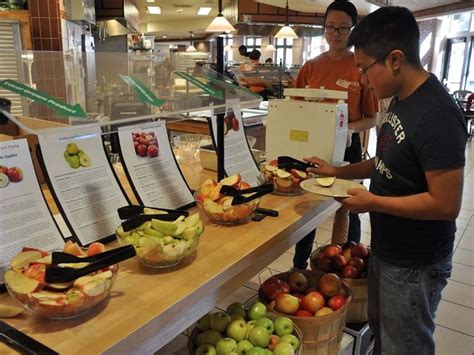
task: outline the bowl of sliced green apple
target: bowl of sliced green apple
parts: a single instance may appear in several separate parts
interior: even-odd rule
[[[156,268],[165,268],[177,265],[185,258],[195,252],[199,244],[200,237],[205,229],[198,213],[186,217],[182,216],[173,221],[167,221],[156,219],[152,219],[129,231],[124,231],[122,225],[116,229],[116,235],[120,244],[130,244],[134,246],[139,259],[144,265]],[[142,213],[146,215],[168,213],[158,209],[144,208]]]

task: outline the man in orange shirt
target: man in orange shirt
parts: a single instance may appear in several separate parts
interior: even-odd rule
[[[348,91],[348,101],[349,129],[354,131],[351,144],[346,150],[344,160],[353,163],[362,161],[362,152],[359,132],[369,129],[375,125],[375,114],[377,110],[377,101],[372,92],[360,83],[361,76],[355,62],[354,54],[347,47],[348,38],[351,28],[356,25],[358,16],[356,7],[347,0],[337,0],[330,4],[325,13],[324,26],[325,38],[329,45],[329,50],[304,64],[299,73],[294,86],[300,88],[324,88],[330,90]],[[303,269],[307,268],[307,260],[311,252],[313,242],[315,238],[315,230],[297,244],[295,250],[295,255],[293,260],[294,268]],[[348,239],[355,242],[360,242],[360,220],[357,214],[350,213],[349,218],[349,228]],[[334,239],[334,232],[340,230],[341,224],[347,223],[347,210],[339,210],[336,214],[333,227],[333,241]]]

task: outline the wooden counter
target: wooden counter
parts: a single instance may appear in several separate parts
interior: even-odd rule
[[[261,221],[233,227],[217,226],[205,220],[205,230],[196,254],[192,256],[183,265],[163,270],[147,268],[141,265],[137,259],[128,260],[120,264],[120,271],[109,300],[97,306],[93,311],[77,319],[56,321],[35,317],[27,313],[13,319],[6,319],[8,323],[62,354],[150,354],[165,345],[210,310],[220,301],[228,297],[243,284],[278,257],[333,213],[340,205],[334,200],[307,193],[302,195],[290,197],[270,195],[263,198],[262,207],[279,210],[280,214],[278,218],[267,217]],[[14,300],[5,294],[0,296],[0,304],[15,304]],[[190,164],[189,169],[195,171]]]

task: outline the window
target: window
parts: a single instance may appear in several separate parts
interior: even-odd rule
[[[456,33],[460,32],[469,31],[470,26],[471,14],[472,13],[466,12],[462,13],[460,13],[452,15],[451,19],[450,28],[450,32],[452,33]]]
[[[250,52],[253,50],[257,50],[261,51],[261,37],[245,37],[245,45],[247,48],[248,52]]]
[[[224,47],[228,47],[226,46],[232,47],[233,45],[233,40],[232,35],[228,35],[230,36],[226,36],[224,40]],[[225,53],[225,62],[232,62],[233,60],[233,50],[226,50]]]
[[[280,64],[281,63],[286,66],[291,66],[293,63],[293,39],[285,39],[280,38],[276,39],[276,64]]]

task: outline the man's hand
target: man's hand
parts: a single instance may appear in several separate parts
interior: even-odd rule
[[[373,209],[374,199],[374,195],[368,191],[362,188],[351,188],[346,192],[352,197],[342,198],[336,198],[337,201],[343,204],[346,209],[353,213],[363,213],[371,211]]]
[[[313,168],[309,168],[308,167],[307,172],[321,175],[326,176],[336,176],[337,172],[337,169],[325,161],[317,157],[314,156],[310,158],[303,158],[303,160],[311,164],[315,165],[315,167]]]

